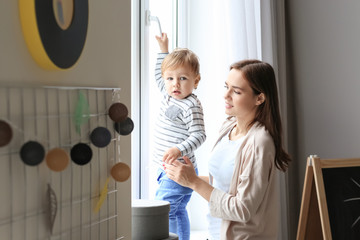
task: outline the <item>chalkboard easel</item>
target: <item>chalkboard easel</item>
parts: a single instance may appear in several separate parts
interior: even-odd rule
[[[305,176],[298,228],[297,236],[297,240],[317,240],[321,239],[330,240],[346,239],[351,240],[360,239],[360,159],[321,159],[314,154],[307,159],[307,164]]]

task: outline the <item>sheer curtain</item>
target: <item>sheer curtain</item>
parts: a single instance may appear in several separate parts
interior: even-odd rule
[[[287,102],[286,59],[285,25],[285,13],[284,0],[273,0],[269,1],[261,1],[261,38],[262,60],[268,62],[273,66],[276,75],[279,93],[280,109],[282,117],[282,121],[284,132],[284,140],[285,148],[288,148],[288,139],[287,108]],[[280,234],[279,239],[289,239],[289,222],[288,185],[288,181],[287,174],[281,174],[278,179],[280,186],[280,197],[281,215]]]
[[[180,29],[188,29],[183,33],[179,33],[179,42],[185,45],[179,47],[188,47],[199,55],[201,67],[201,81],[196,92],[203,104],[207,134],[207,141],[196,153],[199,163],[200,174],[207,174],[207,165],[206,160],[216,138],[218,129],[224,118],[221,111],[224,107],[221,88],[223,88],[225,79],[228,73],[230,64],[241,59],[255,58],[268,62],[273,66],[277,76],[285,139],[287,143],[286,102],[286,77],[284,5],[283,0],[227,0],[223,1],[213,0],[198,0],[196,1],[187,1],[187,14],[179,14]],[[279,239],[288,239],[288,224],[287,183],[286,174],[281,174],[278,179],[280,183],[281,213],[281,226]],[[199,219],[199,209],[193,205],[204,203],[195,196],[193,202],[190,206],[192,224],[195,229],[203,219]],[[186,36],[185,40],[181,41],[182,36]],[[185,23],[186,27],[180,25]]]

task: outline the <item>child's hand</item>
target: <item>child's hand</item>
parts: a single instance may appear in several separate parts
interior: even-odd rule
[[[177,161],[177,158],[181,157],[181,153],[179,149],[177,147],[173,147],[169,149],[164,153],[163,157],[163,161],[166,163],[171,165],[176,159]]]
[[[156,35],[155,37],[159,44],[161,52],[163,53],[167,53],[169,52],[168,49],[168,38],[166,33],[162,33],[162,36],[161,37]]]

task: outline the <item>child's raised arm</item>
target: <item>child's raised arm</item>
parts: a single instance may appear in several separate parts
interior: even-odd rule
[[[156,35],[155,37],[158,42],[160,47],[161,53],[167,53],[169,52],[168,47],[168,38],[166,33],[162,33],[162,36],[161,37]]]

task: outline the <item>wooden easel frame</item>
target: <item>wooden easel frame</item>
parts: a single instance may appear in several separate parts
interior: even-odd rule
[[[330,168],[353,167],[360,166],[360,158],[346,159],[321,159],[315,155],[310,155],[307,160],[304,185],[299,220],[298,230],[296,239],[299,240],[320,240],[318,239],[332,240],[328,209],[326,199],[323,175],[321,169],[326,168]]]
[[[322,168],[330,168],[351,167],[360,166],[360,158],[356,159],[321,159],[315,155],[311,155],[307,160],[307,165],[306,169],[300,213],[297,236],[297,240],[320,240],[318,239],[332,240],[330,224],[324,184],[322,170]],[[319,230],[321,225],[321,231]]]
[[[323,239],[322,227],[319,208],[319,203],[318,194],[319,194],[317,190],[316,183],[314,180],[314,173],[315,171],[312,163],[314,158],[311,155],[307,160],[307,164],[303,189],[302,201],[299,220],[297,236],[297,240],[316,240]]]

